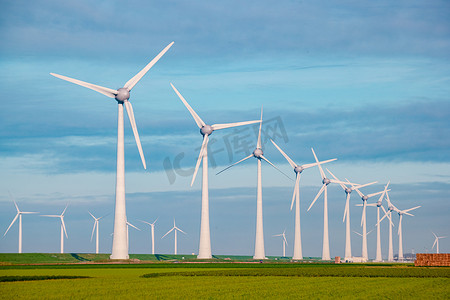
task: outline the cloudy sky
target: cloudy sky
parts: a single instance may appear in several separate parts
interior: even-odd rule
[[[312,146],[320,159],[339,158],[327,166],[335,175],[360,183],[378,181],[377,185],[366,188],[365,193],[377,192],[391,180],[391,200],[402,210],[421,204],[414,217],[404,217],[404,252],[428,252],[433,244],[432,230],[439,235],[450,235],[449,217],[450,159],[450,4],[446,1],[375,1],[222,1],[218,4],[199,1],[74,1],[19,1],[4,2],[0,15],[0,78],[3,102],[0,117],[0,227],[3,233],[15,216],[13,196],[22,210],[53,214],[60,213],[68,202],[66,221],[69,238],[66,242],[66,252],[92,252],[96,247],[90,240],[93,222],[87,211],[99,216],[111,213],[100,224],[101,252],[110,253],[113,220],[117,123],[116,102],[102,95],[52,77],[49,73],[54,72],[115,89],[121,87],[170,42],[175,41],[174,45],[133,90],[131,98],[148,168],[143,170],[127,117],[125,121],[125,143],[127,210],[128,220],[143,230],[130,232],[130,253],[148,253],[150,249],[149,228],[138,220],[151,221],[159,217],[156,229],[156,252],[173,252],[173,237],[160,239],[176,218],[178,226],[189,234],[179,237],[179,253],[197,253],[200,223],[201,177],[190,187],[192,171],[202,141],[197,126],[170,86],[171,81],[205,122],[212,124],[258,119],[262,104],[264,108],[263,138],[265,155],[282,170],[294,178],[291,168],[268,140],[273,139],[299,164],[313,162]],[[256,160],[250,160],[217,176],[218,170],[250,154],[256,144],[256,126],[214,132],[210,146],[210,202],[212,253],[253,255],[256,213]],[[286,230],[288,241],[287,254],[292,255],[294,215],[289,209],[293,183],[269,165],[263,164],[263,200],[266,255],[281,255],[281,241],[271,236]],[[320,187],[321,179],[317,168],[303,173],[301,191],[303,256],[321,256],[322,243],[323,201],[319,200],[307,214],[306,210]],[[56,220],[33,215],[24,217],[24,252],[59,252],[59,226]],[[329,199],[331,256],[344,255],[344,225],[342,221],[345,195],[339,187],[330,186]],[[0,252],[17,252],[17,223],[0,242]],[[360,232],[361,208],[351,206],[352,229]],[[352,238],[354,256],[361,254],[361,239],[355,234]],[[382,226],[383,255],[387,256],[387,223]],[[375,257],[375,236],[373,232],[369,237],[369,257]],[[373,228],[376,211],[368,209],[368,227]],[[450,251],[450,238],[440,241],[441,251]],[[362,202],[355,193],[351,204]]]

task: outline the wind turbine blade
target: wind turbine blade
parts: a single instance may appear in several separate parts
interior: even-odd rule
[[[293,160],[276,144],[272,139],[270,139],[273,144],[285,158],[291,166],[292,168],[296,168],[297,166]]]
[[[68,206],[68,202],[67,204],[61,215],[61,216],[65,216],[64,215]]]
[[[204,122],[197,114],[187,102],[184,98],[174,86],[171,82],[170,84],[178,96],[189,111],[194,119],[199,128],[201,128],[206,125]]]
[[[335,159],[331,159],[323,161],[319,161],[319,163],[314,163],[306,164],[302,165],[303,169],[305,169],[313,167],[319,164],[323,164],[337,160],[337,158],[333,158]]]
[[[4,235],[5,237],[7,233],[12,226],[19,216],[20,213],[17,213],[15,217],[9,226]]]
[[[416,209],[421,207],[422,206],[417,206],[403,211],[405,213]]]
[[[154,225],[156,223],[159,218],[159,217],[151,224]]]
[[[326,169],[328,172],[341,187],[344,191],[345,191],[347,187],[346,188],[345,184],[340,181],[339,180],[330,170],[326,168]],[[345,215],[344,213],[344,217],[345,219]]]
[[[367,197],[370,198],[377,195],[383,194],[386,192],[384,190],[376,193],[368,194]]]
[[[224,124],[215,124],[210,126],[213,128],[213,130],[217,130],[222,129],[235,127],[252,124],[259,123],[260,121],[261,120],[257,120],[253,121],[249,121],[239,122]]]
[[[174,226],[173,228],[166,233],[166,234],[161,237],[161,239],[165,237],[166,236],[176,228]]]
[[[132,227],[137,230],[141,231],[141,230],[132,224],[127,221],[126,224]]]
[[[282,236],[282,234],[275,234],[277,235],[273,235],[273,237],[278,236]]]
[[[217,175],[234,166],[235,165],[236,165],[254,156],[252,155],[254,154],[252,154],[248,156],[233,164],[229,166],[217,173],[215,174]]]
[[[436,237],[434,238],[438,238],[438,237],[433,231],[432,234]]]
[[[15,206],[18,213],[20,213],[20,211],[17,204],[15,200],[13,201]]]
[[[50,75],[54,76],[63,80],[79,85],[98,92],[105,95],[106,96],[111,98],[115,98],[115,95],[117,95],[117,91],[112,89],[96,85],[79,80],[75,79],[65,76],[53,73],[50,73]]]
[[[307,211],[309,211],[314,204],[318,198],[322,193],[326,187],[326,184],[323,184],[321,188],[312,202],[310,206]]]
[[[352,190],[355,190],[361,198],[362,197],[365,195],[358,189],[358,188],[353,185],[355,184],[350,183],[350,182],[346,177],[345,179],[347,180],[348,184],[352,185]]]
[[[138,149],[140,156],[144,169],[146,169],[146,164],[141,144],[135,120],[133,109],[131,104],[128,100],[124,102],[126,109],[130,122],[133,132]]]
[[[318,167],[321,175],[322,179],[326,178],[325,174],[321,166],[321,164],[317,158],[317,157],[312,147],[311,149],[312,151]]]
[[[95,229],[97,225],[97,219],[94,223],[94,225],[92,231],[91,237],[90,241],[92,242],[93,237]]]
[[[139,221],[149,225],[153,225],[151,223],[141,220],[137,220]]]
[[[177,227],[176,226],[176,230],[177,230],[185,234],[188,234],[186,233]]]
[[[132,89],[141,79],[157,61],[165,54],[174,43],[175,42],[172,42],[167,46],[149,63],[138,73],[132,78],[124,85],[124,88],[128,89],[128,91],[131,91]]]
[[[354,233],[362,237],[363,235],[360,233],[356,231],[353,231]]]
[[[261,140],[261,133],[262,125],[263,109],[263,105],[261,108],[261,116],[259,130],[258,138],[257,143],[257,148],[262,149]]]
[[[358,189],[368,186],[372,185],[377,183],[377,181],[373,182],[370,183],[364,184],[353,186],[351,188],[352,190],[357,189]]]
[[[19,212],[22,214],[35,214],[40,212]]]
[[[298,172],[296,175],[296,179],[294,189],[293,195],[290,208],[291,212],[294,204],[295,198],[296,200],[296,195],[298,192],[300,177],[301,176]]]
[[[264,156],[262,154],[260,157],[265,161],[275,168],[276,169],[285,176],[289,179],[292,180],[292,178],[291,178],[279,169]]]
[[[88,211],[88,212],[94,220],[97,220],[94,216],[93,214]]]
[[[206,133],[204,136],[204,137],[201,148],[198,158],[193,176],[191,183],[191,187],[192,186],[195,180],[200,164],[204,155],[204,152],[206,148],[208,143],[209,137]]]
[[[66,238],[68,238],[68,234],[67,233],[66,228],[63,217],[61,216],[60,218],[63,229],[65,234]]]
[[[62,216],[59,215],[42,215],[40,216],[47,217],[53,217],[58,218]]]

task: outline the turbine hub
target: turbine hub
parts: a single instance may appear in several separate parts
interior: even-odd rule
[[[322,182],[324,182],[322,183],[327,185],[330,184],[331,180],[330,182],[330,179],[326,178],[324,178]]]
[[[118,94],[115,97],[115,99],[119,102],[123,102],[129,99],[130,95],[129,91],[125,88],[121,88],[117,90]]]
[[[363,201],[367,201],[368,200],[368,196],[364,195],[362,198]]]
[[[263,153],[262,149],[258,148],[253,151],[253,156],[257,158],[260,158],[263,154]]]
[[[350,194],[352,191],[352,189],[348,188],[345,189],[346,194]]]
[[[378,201],[377,203],[377,207],[381,207],[382,203],[382,201]]]
[[[388,211],[393,211],[394,209],[394,208],[391,204],[388,209],[390,210]]]
[[[305,169],[301,166],[297,166],[294,168],[294,172],[296,173],[300,173]]]
[[[209,135],[214,131],[212,127],[209,125],[204,125],[200,130],[200,132],[203,136],[207,134],[208,135]]]

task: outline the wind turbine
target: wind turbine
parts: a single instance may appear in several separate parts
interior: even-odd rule
[[[174,254],[177,255],[177,231],[179,231],[183,233],[183,234],[187,234],[186,233],[177,227],[175,223],[175,218],[174,220],[174,224],[173,228],[168,231],[161,239],[168,235],[170,232],[174,231],[175,238],[174,241]]]
[[[439,239],[446,238],[446,236],[443,236],[439,237],[433,232],[432,232],[435,237],[435,240],[433,244],[432,249],[436,246],[436,253],[439,254]]]
[[[327,190],[327,186],[331,183],[344,183],[337,180],[327,178],[315,153],[312,147],[311,149],[319,169],[322,180],[323,185],[310,205],[307,211],[309,211],[316,201],[321,194],[324,193],[324,224],[323,239],[323,243],[322,260],[330,260],[329,240],[328,229],[328,207]]]
[[[286,239],[285,234],[286,229],[285,229],[282,234],[279,234],[273,235],[274,237],[276,236],[280,236],[282,237],[282,241],[283,247],[282,245],[283,253],[283,257],[286,257],[286,251],[285,253],[286,245],[288,244]]]
[[[15,200],[13,200],[15,206],[17,211],[17,213],[13,220],[9,226],[4,234],[5,237],[7,233],[12,226],[19,217],[19,234],[18,241],[19,245],[18,246],[18,253],[22,253],[22,215],[25,214],[34,214],[39,212],[23,212],[19,209],[17,204]]]
[[[345,252],[345,256],[344,260],[349,261],[353,260],[352,259],[351,243],[350,222],[350,208],[349,203],[351,192],[357,188],[361,188],[367,186],[377,183],[378,182],[371,182],[371,183],[355,186],[353,186],[349,187],[342,183],[339,183],[342,189],[345,191],[346,195],[346,201],[343,219],[346,223],[346,237]],[[329,173],[335,180],[339,181],[339,180],[331,171],[327,169]]]
[[[409,213],[409,211],[411,211],[421,207],[422,206],[417,206],[412,208],[404,210],[400,210],[396,208],[395,210],[399,215],[399,224],[398,229],[399,243],[398,260],[401,261],[404,259],[403,255],[403,251],[402,232],[402,223],[403,215],[415,216]]]
[[[216,130],[235,127],[245,125],[257,123],[261,121],[249,121],[233,123],[208,125],[202,120],[187,102],[171,82],[172,88],[181,100],[188,110],[199,128],[203,138],[201,149],[199,154],[191,184],[192,187],[201,162],[203,162],[202,169],[202,197],[201,220],[200,238],[198,259],[208,259],[212,258],[211,249],[209,215],[209,205],[208,182],[208,150],[207,148],[210,135]]]
[[[392,230],[392,228],[394,225],[392,221],[392,213],[395,209],[395,207],[391,202],[389,196],[389,194],[386,190],[386,200],[388,203],[388,209],[387,211],[381,206],[385,212],[385,214],[377,223],[378,228],[380,223],[385,217],[388,217],[389,221],[389,228],[388,257],[388,261],[390,262],[394,261],[393,252]]]
[[[128,231],[126,231],[127,247],[129,247],[129,228],[130,226],[135,229],[139,231],[141,231],[141,230],[132,224],[127,221],[126,224],[127,225],[126,230]]]
[[[294,253],[292,259],[297,260],[303,259],[302,252],[301,236],[300,221],[300,207],[299,184],[301,176],[302,171],[315,166],[319,163],[313,163],[302,165],[298,165],[276,144],[272,139],[271,141],[274,145],[279,151],[286,159],[293,169],[296,174],[296,178],[293,195],[290,208],[292,212],[293,205],[295,200],[296,205],[295,212],[295,220],[294,243]],[[337,159],[332,159],[330,160],[319,162],[322,164],[330,162]]]
[[[265,161],[289,178],[288,176],[281,171],[274,165],[263,155],[261,139],[261,135],[262,121],[263,111],[261,108],[261,117],[257,142],[256,148],[251,155],[248,156],[231,165],[216,174],[221,173],[235,165],[236,165],[252,157],[257,158],[257,209],[256,228],[255,247],[255,251],[253,259],[266,259],[265,254],[264,244],[263,223],[262,200],[262,189],[261,166],[261,160]]]
[[[382,260],[381,247],[381,239],[380,226],[378,226],[380,221],[380,206],[383,210],[385,214],[387,212],[386,211],[382,205],[382,201],[385,196],[386,192],[387,194],[388,189],[387,189],[390,183],[390,180],[385,187],[384,190],[379,199],[376,203],[366,204],[366,206],[375,207],[377,207],[377,244],[376,257],[375,261],[377,262],[381,262]]]
[[[150,225],[151,229],[151,233],[152,247],[152,253],[154,256],[155,252],[155,248],[154,233],[155,223],[157,222],[158,218],[152,223],[151,223],[141,220],[140,221],[146,224]]]
[[[355,206],[363,206],[361,221],[361,225],[363,228],[362,251],[362,255],[363,259],[368,260],[367,239],[367,233],[366,216],[366,212],[367,200],[372,197],[380,194],[384,194],[385,192],[384,190],[379,192],[366,195],[359,191],[360,190],[356,187],[354,188],[360,196],[364,204]],[[354,186],[354,184],[351,185]]]
[[[114,231],[111,259],[128,259],[128,248],[126,234],[126,215],[125,192],[125,176],[124,153],[124,127],[123,106],[125,105],[130,122],[144,169],[146,169],[146,164],[137,129],[132,105],[129,101],[130,93],[133,88],[159,59],[167,52],[174,42],[167,46],[148,64],[138,73],[127,82],[123,87],[116,90],[96,85],[53,73],[49,73],[56,77],[87,88],[91,89],[114,99],[118,102],[118,124],[117,149],[116,193]]]
[[[91,241],[92,241],[95,229],[96,229],[96,254],[100,253],[99,252],[99,220],[105,217],[107,215],[97,218],[91,213],[88,210],[88,212],[94,220],[94,223],[91,236]]]
[[[60,237],[61,237],[60,248],[60,253],[64,253],[64,233],[67,239],[68,237],[64,221],[64,215],[68,206],[68,204],[67,204],[61,215],[40,215],[46,217],[50,217],[59,218],[61,223],[60,228],[61,228],[61,232]]]

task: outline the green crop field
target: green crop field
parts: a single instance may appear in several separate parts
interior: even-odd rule
[[[60,261],[51,254],[30,254],[21,261],[17,256],[1,254],[0,261],[10,258],[8,262],[0,266],[0,298],[4,299],[121,298],[127,299],[146,298],[193,299],[204,298],[222,299],[235,298],[260,299],[265,298],[311,298],[318,299],[327,298],[378,299],[382,298],[393,299],[449,299],[450,291],[450,267],[415,267],[411,264],[341,264],[290,263],[272,261],[261,263],[228,263],[219,258],[213,263],[178,263],[184,256],[167,256],[151,259],[147,256],[139,258],[154,262],[141,264],[98,264],[86,263],[87,260],[105,261],[106,257],[76,254],[67,254],[60,257]],[[42,260],[54,259],[51,263],[66,261],[71,257],[78,264],[16,265],[31,259],[32,255]],[[184,255],[185,260],[192,259]]]

